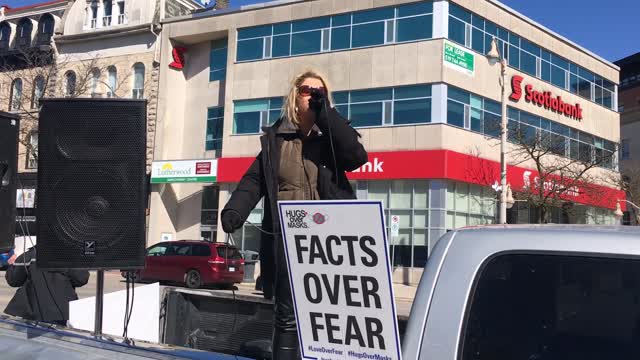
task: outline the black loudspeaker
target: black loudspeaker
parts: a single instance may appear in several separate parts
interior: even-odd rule
[[[38,186],[37,192],[38,204],[37,259],[39,267],[47,269],[77,268],[84,269],[134,269],[143,267],[145,252],[146,166],[146,100],[105,99],[44,99],[40,113],[39,128]]]
[[[9,113],[0,112],[0,252],[5,252],[13,248],[14,243],[16,220],[16,196],[17,166],[19,123],[19,117]]]

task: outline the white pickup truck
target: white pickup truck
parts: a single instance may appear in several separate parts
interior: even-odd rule
[[[581,225],[561,226],[512,225],[464,229],[450,232],[440,239],[428,261],[415,297],[403,341],[402,351],[404,359],[475,360],[640,359],[640,227],[598,227]]]

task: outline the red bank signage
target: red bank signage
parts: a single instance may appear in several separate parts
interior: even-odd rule
[[[582,109],[579,104],[572,105],[563,101],[561,96],[554,96],[551,92],[547,91],[542,92],[534,90],[533,86],[527,83],[524,87],[526,101],[545,108],[545,109],[553,111],[574,119],[579,120],[583,119]],[[514,75],[511,80],[512,93],[509,98],[513,101],[519,101],[523,94],[522,83],[523,77],[518,75]]]
[[[446,179],[476,184],[483,186],[490,186],[499,181],[500,175],[500,163],[469,155],[446,150],[422,150],[415,151],[370,152],[368,162],[358,169],[347,174],[349,179],[356,180],[428,179]],[[561,196],[565,200],[604,208],[615,209],[617,199],[625,199],[625,193],[620,190],[594,184],[575,183]],[[539,174],[534,170],[513,166],[508,166],[508,181],[514,191],[534,191],[542,187],[546,191],[553,191],[556,181],[547,177],[544,181],[540,179]],[[255,159],[251,157],[241,158],[221,158],[218,162],[218,174],[217,181],[221,183],[233,183],[238,182]]]

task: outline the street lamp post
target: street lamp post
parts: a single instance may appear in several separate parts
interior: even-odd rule
[[[496,63],[500,63],[500,71],[501,75],[500,79],[501,95],[501,105],[502,109],[501,122],[501,132],[500,155],[501,175],[500,201],[499,216],[499,224],[506,224],[507,196],[507,174],[506,157],[507,129],[507,110],[505,89],[506,67],[506,60],[501,55],[498,49],[496,37],[494,37],[491,43],[491,49],[486,55],[491,65],[495,65]]]

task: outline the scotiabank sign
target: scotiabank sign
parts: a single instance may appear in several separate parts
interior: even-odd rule
[[[549,91],[538,91],[530,84],[528,84],[523,87],[526,101],[544,108],[577,120],[582,120],[583,118],[582,109],[579,104],[571,104],[564,102],[561,96],[555,96]],[[512,93],[509,98],[513,101],[519,101],[523,94],[523,88],[522,83],[524,79],[522,76],[514,75],[511,80]]]
[[[447,150],[421,150],[415,151],[370,152],[368,162],[358,169],[347,174],[349,179],[356,180],[387,180],[410,179],[445,179],[476,184],[487,187],[499,181],[500,163],[469,155]],[[605,208],[615,209],[616,199],[625,199],[625,193],[617,189],[594,184],[575,183],[561,196],[563,200]],[[551,179],[547,177],[541,181],[539,174],[533,170],[515,166],[508,166],[508,181],[514,191],[537,191],[542,187],[545,192],[552,191],[558,183],[558,179]],[[233,183],[238,182],[255,159],[256,158],[222,158],[218,160],[218,173],[217,182],[222,183]]]

